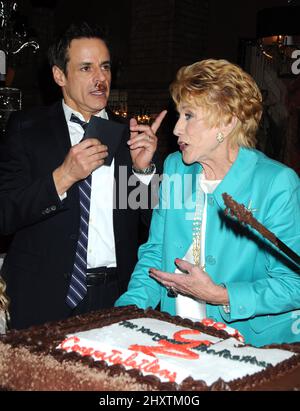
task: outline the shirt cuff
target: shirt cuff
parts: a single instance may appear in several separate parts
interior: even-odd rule
[[[255,315],[256,302],[255,298],[255,294],[253,288],[251,284],[247,282],[239,282],[234,283],[230,283],[224,284],[226,286],[229,298],[230,304],[230,313],[225,312],[222,306],[220,307],[220,311],[223,318],[227,321],[233,321],[249,319]]]
[[[133,170],[133,174],[140,180],[140,182],[148,186],[150,183],[153,177],[156,172],[156,166],[152,174],[148,175],[144,175],[136,173]]]
[[[230,302],[227,304],[222,305],[223,310],[225,314],[230,314]],[[222,283],[221,282],[220,286],[226,289],[226,285]],[[229,295],[228,296],[229,298]]]

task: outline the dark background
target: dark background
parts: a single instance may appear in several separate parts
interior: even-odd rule
[[[91,22],[98,23],[109,29],[111,41],[118,56],[126,61],[129,51],[129,39],[130,27],[132,23],[131,18],[131,14],[132,0],[114,0],[110,1],[96,0],[86,0],[77,4],[72,0],[58,0],[54,1],[24,0],[18,2],[20,12],[26,16],[29,22],[32,21],[32,10],[35,8],[48,8],[54,12],[54,31],[57,33],[70,23],[76,21],[86,20]],[[207,47],[210,57],[225,58],[236,62],[237,55],[238,42],[240,38],[255,38],[256,34],[256,15],[257,11],[265,8],[277,6],[284,6],[288,4],[288,0],[211,0],[209,1],[208,42]],[[167,0],[160,0],[161,4]],[[200,3],[204,0],[196,0]],[[155,1],[153,1],[153,7],[155,7]],[[143,20],[139,24],[143,25]]]
[[[166,89],[180,65],[191,63],[204,57],[224,58],[234,62],[239,62],[239,43],[241,39],[254,39],[256,35],[256,15],[258,10],[268,7],[287,5],[287,0],[254,0],[250,1],[230,0],[225,1],[219,0],[154,0],[150,1],[138,0],[85,0],[78,4],[71,0],[24,0],[18,2],[19,12],[30,31],[34,34],[41,47],[37,55],[33,55],[29,49],[21,53],[15,58],[9,60],[14,69],[13,79],[9,85],[21,88],[24,93],[24,107],[42,103],[50,103],[56,96],[50,88],[45,55],[48,45],[58,33],[72,22],[77,22],[83,20],[100,24],[106,30],[113,55],[114,63],[114,78],[113,87],[129,89],[137,85],[136,72],[134,81],[128,83],[128,78],[132,72],[132,61],[134,57],[134,51],[132,47],[132,40],[135,30],[142,42],[144,37],[146,46],[149,33],[160,30],[160,25],[173,19],[173,27],[180,31],[176,36],[186,38],[189,34],[189,29],[198,22],[194,18],[190,26],[189,22],[194,16],[188,16],[189,7],[192,13],[196,2],[199,12],[198,21],[205,26],[203,38],[192,37],[190,49],[195,51],[189,54],[188,58],[184,56],[178,58],[171,73],[164,80]],[[153,10],[158,10],[155,19],[147,14],[147,6],[148,2]],[[151,73],[154,80],[160,75],[161,65],[157,66]],[[148,50],[147,58],[154,61],[157,57],[154,49]],[[137,22],[135,10],[141,7],[145,9],[145,17],[140,17],[140,9]],[[200,4],[208,4],[203,14]],[[146,80],[140,70],[142,82]],[[203,43],[199,53],[199,42]],[[138,25],[138,29],[133,28]]]

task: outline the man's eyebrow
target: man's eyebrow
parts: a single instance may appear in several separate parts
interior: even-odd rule
[[[82,61],[84,62],[80,62],[79,65],[82,66],[91,66],[94,64],[88,61]],[[111,65],[111,60],[107,60],[105,61],[100,63],[100,65],[107,65],[107,64]]]
[[[91,62],[85,61],[87,62],[84,61],[82,62],[80,62],[79,65],[82,66],[90,66],[93,64]]]
[[[83,61],[78,64],[78,67],[92,67],[94,63],[92,63],[89,61]],[[107,66],[111,66],[111,60],[106,60],[101,63],[100,62],[100,67]]]

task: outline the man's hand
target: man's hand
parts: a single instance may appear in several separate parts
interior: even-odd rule
[[[60,195],[64,194],[73,184],[85,178],[98,168],[104,164],[104,160],[108,155],[107,146],[101,144],[99,140],[91,138],[83,141],[71,148],[62,165],[53,171],[53,177],[57,192]]]
[[[229,303],[229,299],[227,291],[224,287],[215,284],[207,273],[203,269],[183,260],[176,259],[176,264],[181,271],[187,274],[167,273],[152,268],[149,270],[150,276],[165,286],[170,287],[182,294],[193,297],[206,302],[217,305],[224,305]]]
[[[134,117],[130,121],[130,131],[131,129],[130,139],[128,142],[131,151],[131,155],[133,166],[138,169],[144,169],[150,166],[152,159],[157,148],[157,140],[156,133],[160,126],[168,111],[164,110],[157,117],[151,126],[147,125],[139,125]]]

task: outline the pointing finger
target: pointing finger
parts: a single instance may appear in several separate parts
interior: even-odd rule
[[[132,128],[134,128],[138,126],[137,120],[135,118],[131,118],[130,121],[130,139],[131,139],[137,136],[138,135],[138,131],[133,131]]]
[[[130,127],[134,127],[138,125],[137,120],[135,118],[131,118],[130,121]]]
[[[152,130],[155,135],[160,126],[167,113],[167,110],[164,110],[159,114],[153,123],[151,127]]]

